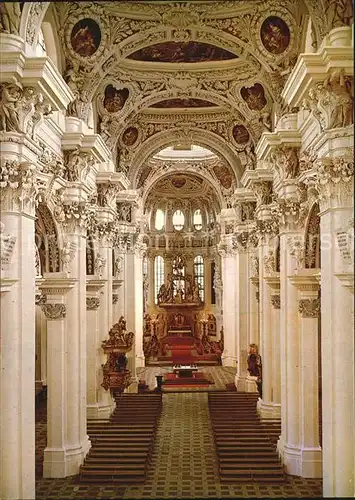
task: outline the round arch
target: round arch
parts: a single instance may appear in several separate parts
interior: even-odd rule
[[[219,211],[223,207],[225,203],[220,189],[216,182],[210,176],[202,174],[204,172],[197,172],[193,170],[180,165],[179,167],[173,167],[155,176],[153,176],[146,186],[142,194],[141,203],[143,211],[148,197],[151,192],[156,184],[160,181],[171,176],[173,174],[188,174],[196,176],[201,178],[206,181],[213,191],[215,195]]]
[[[237,181],[238,186],[243,172],[243,168],[237,155],[228,145],[224,140],[215,134],[209,131],[191,127],[184,129],[182,128],[174,129],[173,135],[171,130],[160,132],[147,139],[137,150],[131,158],[131,170],[129,176],[134,190],[138,182],[141,169],[148,159],[156,153],[166,147],[177,145],[183,140],[188,140],[192,143],[210,150],[223,159],[229,164],[233,171]]]
[[[61,267],[58,232],[53,216],[48,206],[44,203],[39,203],[35,213],[36,214],[35,229],[35,244],[38,251],[41,273],[46,272],[59,272]]]

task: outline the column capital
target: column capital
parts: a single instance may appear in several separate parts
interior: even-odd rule
[[[311,318],[318,318],[320,315],[320,300],[319,298],[316,298],[312,299],[300,299],[299,302],[298,309],[302,317]]]
[[[114,294],[116,293],[112,294],[112,304],[116,304],[117,303],[119,298],[118,294]]]
[[[272,305],[275,309],[279,309],[281,308],[280,295],[278,294],[276,294],[271,296],[271,301]]]
[[[53,320],[62,319],[66,317],[66,305],[62,303],[46,303],[41,306],[42,309],[47,319]]]
[[[87,310],[95,310],[99,307],[100,303],[100,299],[97,297],[86,297],[86,306]]]

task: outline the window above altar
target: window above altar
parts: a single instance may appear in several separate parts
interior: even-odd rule
[[[185,221],[185,217],[182,211],[180,210],[176,210],[173,215],[173,220],[172,218],[173,224],[173,226],[176,231],[180,231],[183,229]]]
[[[161,209],[157,209],[155,219],[155,229],[159,231],[161,231],[164,227],[165,218],[165,214],[163,210]]]

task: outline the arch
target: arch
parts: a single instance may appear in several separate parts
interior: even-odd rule
[[[20,24],[19,32],[20,36],[24,39],[26,43],[32,46],[37,42],[38,34],[41,28],[44,17],[51,3],[52,2],[31,2],[27,3],[25,2],[23,7]]]
[[[320,268],[320,255],[321,257],[320,248],[320,218],[319,214],[320,210],[317,202],[312,205],[310,210],[306,224],[305,235],[304,258],[305,268]]]
[[[207,181],[212,188],[216,196],[216,198],[219,211],[225,204],[221,191],[215,180],[206,172],[196,172],[194,168],[188,165],[180,164],[176,164],[176,166],[172,165],[170,169],[164,169],[164,172],[156,173],[148,182],[142,195],[142,206],[144,210],[148,196],[156,184],[160,181],[174,174],[182,173],[183,174],[192,174],[195,176],[202,178]]]
[[[174,129],[173,134],[171,130],[166,130],[153,135],[142,144],[141,147],[138,147],[131,160],[131,165],[133,166],[130,170],[129,175],[133,188],[137,187],[140,171],[149,158],[165,147],[177,145],[183,140],[187,140],[192,143],[210,150],[223,159],[231,166],[236,178],[238,186],[243,173],[243,168],[237,155],[224,139],[209,131],[197,128],[189,127],[185,129],[181,127]]]
[[[55,222],[51,212],[46,204],[42,203],[39,203],[36,209],[35,234],[35,243],[38,251],[41,273],[46,272],[59,272],[60,268],[60,256],[58,240],[58,234]]]

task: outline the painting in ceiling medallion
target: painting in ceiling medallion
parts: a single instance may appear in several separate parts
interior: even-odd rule
[[[204,62],[209,61],[218,61],[234,59],[238,57],[238,56],[224,49],[207,43],[190,41],[191,42],[179,42],[171,41],[152,45],[141,49],[128,56],[128,58],[141,61],[154,62],[188,63]]]
[[[129,146],[133,146],[137,140],[138,138],[138,129],[135,127],[128,127],[123,133],[122,137],[122,141],[124,145]]]
[[[217,178],[221,184],[225,189],[229,189],[232,185],[233,179],[233,175],[228,167],[224,165],[216,165],[213,169],[214,172]]]
[[[265,19],[261,27],[260,34],[261,40],[263,44],[267,51],[273,54],[280,54],[284,52],[289,45],[290,41],[290,31],[286,23],[280,18],[276,16],[271,16]]]
[[[103,105],[106,110],[111,113],[116,113],[122,109],[129,95],[129,90],[125,88],[119,90],[113,87],[113,85],[108,85],[105,89],[105,93]]]
[[[241,124],[238,124],[233,127],[232,134],[234,139],[237,144],[245,144],[249,142],[250,136],[248,131],[245,126]]]
[[[171,180],[171,182],[174,187],[179,189],[183,187],[186,183],[186,178],[182,177],[173,177]]]
[[[241,87],[241,95],[243,99],[247,104],[250,110],[259,111],[264,108],[267,103],[263,86],[259,83],[257,83],[251,87]]]
[[[162,108],[166,109],[171,108],[186,108],[209,107],[213,107],[217,104],[201,99],[195,98],[175,98],[173,99],[167,99],[163,101],[160,101],[150,106],[150,108]]]
[[[79,55],[83,57],[89,57],[93,55],[97,50],[100,44],[101,40],[101,33],[100,29],[98,25],[93,19],[86,18],[77,22],[74,26],[72,30],[70,39],[73,50]]]

